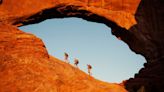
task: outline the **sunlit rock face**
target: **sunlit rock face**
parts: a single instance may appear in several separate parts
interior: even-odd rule
[[[10,25],[1,23],[0,26],[0,35],[1,33],[0,40],[1,38],[0,42],[0,46],[1,56],[8,55],[19,58],[24,57],[35,57],[39,58],[43,57],[48,58],[48,54],[46,49],[45,46],[41,40],[42,39],[40,39],[35,36],[31,34],[20,31],[18,28]]]
[[[46,13],[50,14],[50,12],[54,16],[48,15],[45,16],[57,17],[68,16],[80,15],[86,11],[88,11],[87,15],[84,16],[91,16],[94,14],[104,17],[109,20],[124,28],[129,29],[132,25],[136,24],[136,22],[134,16],[135,12],[140,1],[141,0],[132,0],[134,1],[127,0],[123,0],[121,3],[120,0],[110,0],[110,2],[107,0],[42,0],[38,1],[34,0],[10,0],[3,0],[3,2],[0,6],[0,21],[4,21],[13,24],[20,24],[21,26],[21,22],[28,22],[34,20],[35,20],[42,15],[43,15]],[[36,15],[36,13],[38,13],[37,16],[33,17],[36,19],[30,19],[31,16]],[[58,16],[57,15],[61,14],[62,15]]]
[[[52,88],[51,81],[44,77],[39,78],[39,80],[45,79],[44,84],[40,85],[41,80],[38,83],[38,80],[34,81],[35,73],[31,73],[35,68],[33,67],[37,67],[38,69],[43,68],[43,70],[35,72],[40,75],[38,76],[50,75],[53,73],[49,70],[50,66],[43,67],[39,62],[49,62],[50,57],[48,54],[44,45],[40,39],[31,34],[25,33],[17,29],[17,27],[29,24],[37,23],[50,18],[78,17],[79,17],[87,20],[97,22],[103,23],[112,28],[112,34],[113,34],[128,44],[130,48],[135,52],[144,55],[148,63],[145,64],[145,68],[141,69],[139,73],[135,75],[135,78],[129,80],[125,83],[127,88],[131,92],[136,92],[143,85],[146,91],[147,92],[164,92],[163,86],[164,84],[164,67],[163,69],[164,53],[164,29],[163,25],[164,20],[163,15],[164,17],[164,2],[161,0],[104,0],[38,0],[1,0],[0,7],[0,45],[0,78],[0,92],[5,92],[4,90],[10,89],[19,91],[30,86],[30,92],[36,88],[36,87],[40,87],[40,90],[35,92],[50,92],[50,90],[43,89],[46,84],[47,89]],[[28,75],[33,77],[22,77],[19,79],[19,76]],[[21,82],[15,82],[15,78],[22,80]],[[76,90],[70,92],[82,92],[84,91]],[[16,69],[15,70],[15,66],[23,66]],[[35,83],[36,81],[36,86],[31,86],[31,84]],[[46,72],[40,72],[44,70],[44,68]],[[83,92],[91,92],[86,90]],[[52,92],[57,92],[52,89]],[[31,67],[29,64],[32,63]],[[101,92],[100,90],[96,92]],[[18,72],[14,72],[18,70]],[[65,89],[69,89],[69,87]],[[40,64],[37,66],[35,65]],[[65,72],[62,73],[65,74]]]

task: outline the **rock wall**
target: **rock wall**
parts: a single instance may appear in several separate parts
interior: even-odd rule
[[[140,88],[141,86],[145,86],[146,92],[164,92],[163,86],[164,84],[164,60],[164,35],[164,26],[163,28],[164,21],[164,17],[163,19],[164,13],[164,6],[163,8],[164,1],[160,0],[142,0],[139,6],[135,15],[137,22],[138,22],[137,25],[136,25],[131,28],[131,32],[136,36],[138,40],[142,41],[144,42],[134,46],[136,51],[137,48],[140,54],[141,52],[145,57],[148,63],[145,63],[144,65],[145,67],[139,71],[139,74],[136,74],[134,79],[131,79],[127,81],[127,88],[133,92],[134,92]],[[136,43],[136,41],[135,41],[130,44],[132,44]],[[140,47],[140,51],[139,49]]]
[[[31,34],[23,32],[24,31],[20,31],[17,27],[12,26],[8,24],[6,24],[0,23],[0,52],[1,56],[6,55],[8,55],[20,58],[23,57],[35,57],[39,58],[43,57],[48,58],[49,55],[48,54],[44,44],[43,44],[42,40]]]
[[[30,56],[43,57],[47,58],[49,57],[42,42],[34,36],[30,34],[22,35],[21,36],[21,32],[10,32],[4,29],[17,28],[13,26],[21,26],[29,24],[36,23],[40,22],[46,19],[55,18],[73,17],[77,17],[85,19],[91,21],[103,23],[112,28],[112,33],[116,36],[121,38],[125,42],[129,45],[130,49],[139,54],[142,54],[146,59],[148,63],[145,64],[145,68],[140,70],[139,74],[136,74],[135,78],[131,79],[126,82],[127,89],[131,92],[136,92],[141,86],[145,86],[146,92],[162,92],[164,91],[162,87],[164,84],[164,70],[163,66],[164,54],[164,39],[163,41],[164,29],[163,25],[164,20],[163,15],[164,17],[164,1],[160,0],[121,0],[123,1],[117,0],[109,0],[111,1],[105,0],[38,0],[40,1],[34,0],[4,0],[0,5],[0,32],[1,36],[0,43],[1,41],[0,48],[0,54],[4,57],[0,57],[3,61],[6,56],[28,57]],[[32,49],[29,52],[28,48]],[[34,41],[36,43],[30,43]]]

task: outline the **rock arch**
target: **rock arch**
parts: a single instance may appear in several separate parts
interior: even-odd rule
[[[140,70],[139,74],[136,74],[135,78],[127,81],[126,84],[128,90],[135,91],[139,88],[144,85],[146,90],[149,92],[153,92],[152,87],[154,88],[153,90],[157,90],[161,92],[163,91],[162,86],[164,83],[163,81],[164,77],[163,70],[164,50],[164,42],[163,38],[164,32],[163,24],[164,18],[163,19],[164,11],[162,6],[164,3],[162,0],[132,0],[134,1],[128,0],[121,1],[117,0],[90,0],[90,3],[86,0],[39,0],[41,1],[33,0],[4,0],[2,4],[0,4],[0,23],[1,29],[0,27],[1,39],[2,45],[0,45],[1,49],[1,53],[7,51],[15,54],[19,54],[21,56],[20,52],[22,51],[22,53],[27,52],[29,56],[31,52],[24,50],[27,48],[20,49],[18,50],[19,46],[15,45],[14,41],[18,41],[10,38],[17,36],[16,40],[17,39],[21,39],[20,42],[22,41],[27,42],[31,42],[31,38],[39,43],[32,44],[28,44],[32,47],[29,47],[33,49],[40,48],[35,51],[36,56],[41,56],[48,57],[48,54],[44,47],[44,45],[39,39],[34,36],[30,34],[26,34],[25,36],[23,32],[18,31],[16,27],[35,23],[51,18],[75,17],[82,18],[86,20],[91,21],[103,23],[112,28],[112,33],[116,36],[121,38],[125,42],[126,42],[133,51],[139,54],[142,54],[146,59],[148,63],[146,63],[144,68]],[[37,54],[42,52],[42,55]],[[7,57],[11,55],[6,54]],[[10,44],[12,46],[6,46]],[[25,44],[19,44],[23,46]],[[12,29],[13,31],[9,30]]]

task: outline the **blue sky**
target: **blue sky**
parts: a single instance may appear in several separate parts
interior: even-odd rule
[[[86,72],[87,72],[87,69],[86,64],[90,64],[93,66],[92,73],[95,78],[105,81],[110,82],[120,82],[134,76],[134,74],[138,72],[141,67],[142,69],[144,63],[146,62],[144,57],[136,54],[129,49],[128,45],[120,40],[118,40],[115,36],[111,35],[111,29],[105,25],[103,24],[91,22],[78,18],[65,18],[61,19],[52,19],[46,20],[38,24],[36,24],[20,27],[20,29],[25,31],[26,32],[35,34],[35,35],[43,40],[50,55],[54,56],[62,60],[64,59],[64,52],[66,52],[70,55],[69,59],[72,65],[73,63],[74,58],[78,58],[80,62],[79,65],[80,69]]]

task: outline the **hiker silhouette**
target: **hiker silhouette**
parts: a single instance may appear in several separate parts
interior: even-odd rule
[[[67,63],[69,63],[68,57],[69,57],[68,53],[65,52],[64,55],[64,61]]]
[[[87,64],[88,74],[91,75],[91,71],[92,67],[90,64]]]
[[[75,67],[79,68],[78,67],[79,61],[78,59],[74,59],[74,63]]]

